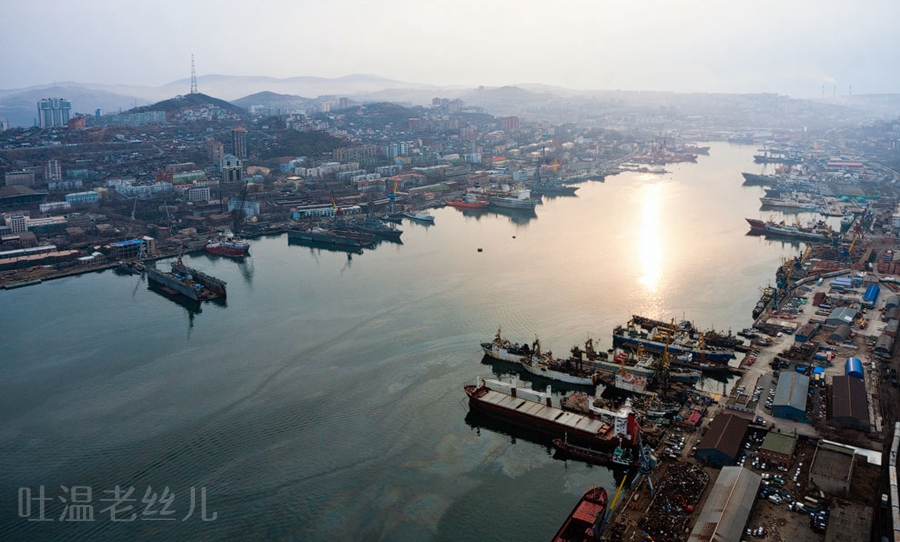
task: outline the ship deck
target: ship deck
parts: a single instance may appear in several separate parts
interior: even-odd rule
[[[611,426],[605,422],[579,414],[563,410],[559,408],[545,405],[534,401],[516,397],[492,390],[488,390],[486,394],[479,399],[482,402],[513,412],[517,412],[524,415],[542,419],[549,423],[560,425],[571,429],[589,433],[602,437],[608,432]]]

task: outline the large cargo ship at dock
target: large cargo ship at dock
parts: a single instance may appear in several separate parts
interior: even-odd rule
[[[167,289],[162,291],[176,293],[195,301],[204,301],[219,298],[226,296],[226,282],[184,265],[180,259],[172,264],[170,273],[166,273],[152,266],[146,266],[148,280],[154,282]]]
[[[762,220],[747,218],[746,219],[751,228],[750,233],[804,240],[825,242],[831,239],[826,226],[821,222],[809,225],[805,227],[796,224],[776,223],[771,221],[763,222]]]
[[[602,409],[590,404],[588,414],[575,413],[553,406],[549,386],[546,393],[524,388],[517,388],[515,379],[509,383],[493,380],[481,379],[477,385],[465,385],[464,389],[469,399],[469,404],[472,409],[487,416],[514,424],[527,429],[538,431],[556,438],[566,438],[570,441],[590,446],[595,449],[613,451],[617,448],[634,448],[640,443],[640,429],[629,402],[615,412]]]

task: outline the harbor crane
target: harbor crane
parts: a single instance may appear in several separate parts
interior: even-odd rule
[[[235,235],[241,230],[244,216],[244,206],[246,201],[248,190],[249,179],[245,181],[237,199],[238,199],[236,206],[232,210],[232,230]]]

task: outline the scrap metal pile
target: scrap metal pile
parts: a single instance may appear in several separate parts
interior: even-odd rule
[[[647,512],[637,524],[645,534],[644,538],[659,542],[673,542],[686,540],[689,534],[686,530],[695,506],[700,500],[709,481],[709,476],[700,466],[680,462],[670,464],[666,473],[664,482],[653,499]]]

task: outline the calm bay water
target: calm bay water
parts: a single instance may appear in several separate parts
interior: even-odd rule
[[[479,342],[490,339],[501,324],[506,338],[522,342],[537,337],[560,356],[590,336],[609,349],[612,328],[636,313],[665,319],[685,317],[702,326],[737,330],[749,325],[760,287],[773,282],[779,259],[799,253],[797,246],[746,235],[745,217],[770,217],[758,211],[761,188],[741,186],[741,171],[756,171],[752,147],[717,144],[698,163],[668,166],[672,173],[658,176],[629,173],[580,185],[579,197],[546,199],[532,218],[485,212],[474,215],[450,208],[434,210],[435,226],[404,223],[403,245],[386,243],[356,255],[292,245],[284,235],[255,240],[245,264],[201,255],[186,257],[187,263],[228,281],[227,304],[204,304],[197,314],[149,290],[145,278],[103,272],[0,293],[2,308],[0,377],[0,539],[153,539],[434,540],[547,540],[588,486],[616,484],[611,470],[555,460],[545,445],[468,423],[462,385],[493,372],[481,359]],[[58,522],[68,496],[59,486],[91,486],[94,522]],[[177,521],[142,521],[146,488],[161,496],[165,485],[176,497],[169,507]],[[133,487],[134,522],[112,522],[107,508],[115,486]],[[19,488],[30,488],[33,499],[44,485],[47,523],[20,519]],[[218,514],[212,522],[201,518],[200,487],[206,488],[207,517]],[[197,491],[194,513],[185,521],[192,487]],[[33,500],[29,518],[37,518],[39,501]],[[713,382],[707,386],[721,392],[726,384]]]

